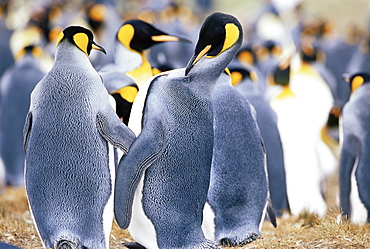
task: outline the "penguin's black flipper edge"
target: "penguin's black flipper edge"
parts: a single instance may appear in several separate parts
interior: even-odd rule
[[[146,247],[145,247],[140,244],[136,242],[123,242],[125,243],[121,243],[127,248],[132,249],[146,249]]]
[[[129,148],[133,142],[136,138],[135,134],[125,125],[119,120],[114,112],[111,113],[116,116],[111,118],[107,116],[100,112],[96,115],[96,123],[99,133],[111,144],[116,147],[120,149],[127,154]]]
[[[24,137],[23,143],[24,151],[26,154],[27,147],[29,136],[30,130],[31,132],[32,122],[32,113],[30,112],[29,111],[26,117],[25,124],[23,130],[23,139]]]
[[[162,150],[163,144],[163,138],[158,134],[150,130],[148,131],[142,131],[130,148],[130,152],[126,156],[121,158],[116,173],[114,201],[114,212],[117,223],[122,229],[126,229],[130,223],[132,211],[132,205],[135,191],[147,168],[155,161]]]
[[[270,221],[275,228],[277,228],[277,223],[275,213],[271,203],[271,200],[268,201],[267,210],[266,210]]]

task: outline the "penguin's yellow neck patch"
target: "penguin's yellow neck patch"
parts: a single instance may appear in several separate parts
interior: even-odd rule
[[[352,93],[364,83],[364,78],[361,76],[357,76],[353,78],[351,88],[351,93]]]
[[[231,73],[231,82],[232,86],[236,86],[237,85],[241,82],[242,78],[242,74],[239,72],[235,71]]]
[[[293,97],[297,96],[291,91],[291,90],[289,86],[283,86],[282,91],[276,98],[279,99],[283,99]]]
[[[137,68],[133,70],[126,73],[129,76],[134,79],[135,83],[137,84],[139,88],[144,84],[146,80],[153,76],[153,71],[151,66],[144,53],[142,55],[142,64]]]
[[[43,51],[41,47],[37,46],[36,46],[32,48],[31,53],[33,57],[38,58],[39,58],[43,55]],[[25,48],[21,50],[15,55],[15,60],[17,60],[17,61],[21,59],[25,56],[27,52]]]
[[[137,88],[136,88],[132,86],[127,86],[120,89],[115,92],[116,93],[120,94],[121,97],[127,101],[131,103],[133,103],[136,96],[138,92]]]
[[[243,63],[250,64],[254,64],[254,59],[252,53],[248,51],[241,51],[238,56],[239,61]]]
[[[84,33],[76,33],[73,37],[73,39],[76,45],[88,56],[87,49],[89,40],[88,36]]]
[[[128,49],[132,51],[134,50],[130,47],[130,42],[131,42],[134,36],[135,31],[133,26],[130,24],[126,24],[120,28],[118,32],[117,37],[121,44],[125,46]]]

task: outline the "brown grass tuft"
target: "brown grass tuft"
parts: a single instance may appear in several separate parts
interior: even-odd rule
[[[339,208],[333,207],[324,218],[320,219],[315,215],[304,213],[298,217],[295,217],[285,213],[282,217],[277,219],[278,227],[274,228],[269,221],[264,222],[262,230],[262,237],[242,248],[274,248],[278,249],[295,248],[370,248],[370,225],[360,226],[352,224],[347,220],[342,217]],[[12,244],[24,249],[31,249],[43,248],[39,238],[31,217],[24,188],[6,188],[4,192],[0,195],[0,241]],[[124,242],[133,241],[127,230],[121,230],[114,221],[110,241],[110,248],[124,248],[122,244]]]

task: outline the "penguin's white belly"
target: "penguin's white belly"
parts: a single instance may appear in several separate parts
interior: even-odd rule
[[[319,159],[315,148],[316,132],[311,129],[310,124],[305,121],[305,109],[301,99],[297,98],[291,98],[291,99],[271,101],[271,105],[277,114],[278,118],[278,128],[280,133],[284,154],[284,159],[286,174],[287,193],[292,214],[297,215],[304,211],[308,211],[317,214],[321,217],[326,213],[326,205],[321,193],[321,187],[322,171],[319,164]]]
[[[137,187],[134,196],[132,208],[132,215],[130,224],[128,228],[130,234],[136,242],[140,244],[148,249],[159,249],[157,243],[156,236],[156,232],[154,226],[150,220],[144,212],[142,202],[142,195],[144,176],[146,174],[143,174]]]
[[[112,191],[108,201],[103,211],[103,224],[106,241],[106,245],[108,249],[109,247],[109,243],[110,233],[112,228],[112,224],[114,216],[114,197],[113,193],[114,193],[115,172],[114,148],[113,146],[109,144],[108,146],[109,160],[109,166],[112,185]]]
[[[357,167],[357,159],[355,165],[355,166],[352,171],[351,176],[351,187],[350,200],[351,206],[350,204],[351,210],[351,221],[356,224],[360,225],[364,225],[367,221],[367,210],[366,208],[360,199],[357,185],[357,181],[355,175],[355,174]]]
[[[141,86],[139,91],[135,98],[135,99],[131,108],[131,109],[128,126],[135,134],[137,136],[140,134],[141,130],[141,125],[143,112],[145,101],[150,84],[153,78],[151,78]]]
[[[202,228],[205,238],[209,240],[215,240],[215,222],[214,224],[215,215],[212,209],[208,203],[207,201],[203,209],[203,215]]]

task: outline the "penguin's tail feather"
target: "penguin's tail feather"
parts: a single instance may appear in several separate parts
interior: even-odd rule
[[[272,205],[270,198],[268,200],[267,209],[266,207],[267,214],[269,218],[270,221],[275,228],[277,227],[277,223],[275,213],[273,208]]]
[[[73,242],[66,240],[60,240],[57,244],[55,249],[79,249],[79,247]]]

